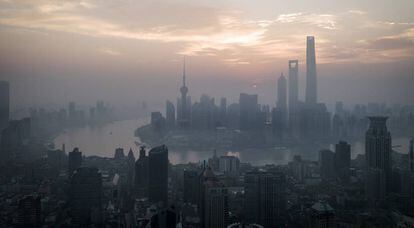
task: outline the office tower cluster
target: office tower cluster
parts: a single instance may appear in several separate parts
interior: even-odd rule
[[[165,106],[165,115],[157,110],[151,114],[151,129],[145,128],[137,128],[135,135],[155,145],[166,144],[173,147],[198,149],[202,148],[226,150],[240,149],[251,146],[276,145],[282,143],[327,142],[332,140],[337,141],[341,140],[354,141],[362,138],[369,123],[366,116],[373,115],[391,115],[389,125],[391,129],[401,129],[408,134],[414,126],[413,108],[409,106],[394,105],[390,108],[384,104],[374,103],[368,103],[368,105],[356,104],[353,109],[346,108],[341,101],[336,102],[334,111],[329,112],[326,104],[318,101],[316,54],[315,38],[309,35],[306,40],[306,78],[305,92],[301,92],[299,68],[300,62],[295,59],[288,61],[288,68],[287,75],[281,73],[275,85],[276,96],[274,109],[270,105],[260,104],[258,94],[240,93],[237,102],[229,104],[227,98],[222,97],[219,102],[213,97],[203,93],[198,101],[192,100],[190,95],[191,91],[187,81],[187,76],[184,63],[183,69],[182,84],[176,105],[167,99]],[[299,94],[304,94],[304,98],[300,98]]]
[[[105,105],[103,101],[97,101],[95,106],[89,107],[89,114],[87,110],[81,109],[78,106],[75,102],[69,102],[67,110],[63,109],[59,110],[60,117],[65,121],[67,125],[74,126],[79,125],[83,125],[87,123],[91,124],[96,125],[104,124],[111,121],[111,111],[109,107]],[[33,110],[33,115],[37,115],[36,110]]]
[[[176,173],[181,173],[179,177],[172,177],[171,181],[178,181],[183,183],[182,188],[183,193],[182,198],[183,205],[181,206],[182,216],[181,224],[185,227],[237,227],[236,224],[244,224],[245,227],[274,227],[283,224],[287,221],[286,213],[287,207],[287,186],[286,173],[273,166],[257,169],[250,166],[243,169],[240,161],[238,157],[230,155],[217,156],[216,151],[213,156],[209,159],[207,164],[204,162],[202,166],[189,164],[185,165],[183,170],[181,170],[182,165],[179,165],[172,169],[172,174]]]
[[[228,104],[226,98],[222,98],[217,105],[215,99],[205,94],[201,96],[199,101],[192,103],[186,78],[185,62],[183,68],[182,85],[180,89],[181,96],[177,100],[176,108],[171,101],[166,101],[165,118],[161,112],[152,112],[151,117],[151,127],[160,134],[171,131],[177,131],[185,132],[189,130],[196,130],[201,131],[208,130],[215,131],[216,136],[208,140],[208,137],[199,137],[199,145],[214,144],[220,147],[242,147],[249,144],[273,144],[280,141],[326,139],[330,137],[331,129],[331,116],[325,105],[317,101],[317,78],[315,48],[315,37],[307,37],[306,62],[306,93],[305,101],[299,100],[299,60],[289,60],[287,77],[282,73],[277,81],[276,89],[277,93],[275,108],[271,109],[268,105],[261,105],[257,94],[240,93],[238,103]],[[140,134],[138,129],[138,136],[145,137],[145,133]],[[205,143],[200,140],[208,141]]]
[[[289,113],[287,118],[289,129],[288,136],[299,139],[311,139],[326,138],[329,136],[331,127],[331,117],[324,103],[319,103],[317,99],[317,76],[315,50],[315,40],[313,36],[307,36],[306,61],[306,80],[305,103],[299,100],[299,60],[290,60],[288,63],[289,72],[288,79],[289,96],[288,101]]]

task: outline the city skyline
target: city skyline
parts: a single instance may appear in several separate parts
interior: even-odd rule
[[[319,0],[261,0],[194,0],[0,0],[0,227],[227,228],[264,228],[405,227],[414,227],[414,0],[355,0],[341,1]]]

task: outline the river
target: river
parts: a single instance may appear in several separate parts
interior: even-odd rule
[[[136,158],[138,157],[138,149],[134,141],[140,142],[140,139],[134,136],[135,129],[149,123],[149,118],[141,118],[141,119],[117,121],[103,126],[87,126],[80,128],[67,129],[65,132],[57,136],[54,140],[54,144],[58,148],[65,144],[67,152],[77,146],[85,156],[90,156],[94,155],[104,157],[113,157],[115,149],[121,147],[126,155],[131,147]],[[301,147],[299,148],[275,148],[239,151],[235,152],[221,151],[216,152],[220,155],[228,153],[238,155],[242,162],[249,162],[256,165],[271,164],[285,164],[292,159],[293,155],[299,154],[306,159],[317,159],[318,149],[312,148]],[[169,161],[174,164],[192,162],[196,162],[206,160],[213,155],[213,151],[169,151]],[[393,139],[393,145],[400,145],[402,146],[394,149],[401,153],[408,153],[408,137]],[[351,145],[353,159],[359,154],[364,154],[364,142],[356,142]]]

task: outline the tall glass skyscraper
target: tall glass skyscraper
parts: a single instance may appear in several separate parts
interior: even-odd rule
[[[316,104],[317,102],[317,82],[316,67],[315,46],[315,40],[313,36],[308,36],[307,39],[306,61],[306,95],[305,99],[306,103],[312,104]]]

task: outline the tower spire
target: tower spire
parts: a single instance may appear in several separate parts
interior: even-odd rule
[[[188,124],[189,120],[189,108],[191,104],[188,104],[186,103],[190,101],[188,100],[187,99],[188,88],[186,85],[186,74],[185,57],[184,55],[183,62],[183,84],[180,89],[181,95],[181,108],[180,106],[181,111],[179,119],[180,119],[181,125],[181,126],[185,126]]]

